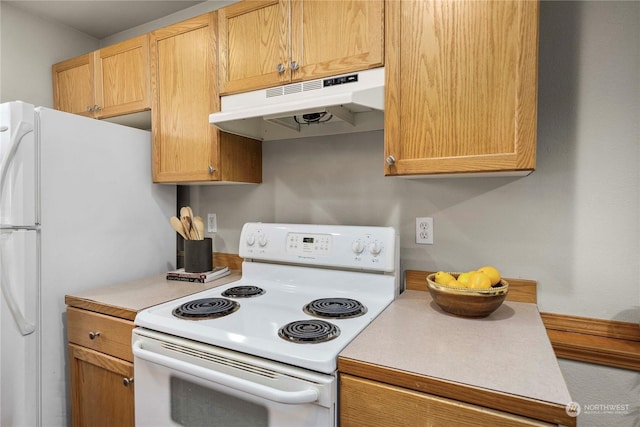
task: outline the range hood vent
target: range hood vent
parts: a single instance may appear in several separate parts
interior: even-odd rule
[[[359,72],[232,95],[221,97],[221,112],[211,114],[208,121],[224,131],[260,140],[273,140],[332,135],[383,129],[384,123],[384,67]]]

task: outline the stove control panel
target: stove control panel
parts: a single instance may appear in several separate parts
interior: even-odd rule
[[[326,225],[292,224],[246,223],[241,233],[239,253],[244,258],[294,264],[304,264],[329,267],[392,272],[396,269],[397,253],[397,241],[395,229],[388,227],[374,227]]]
[[[319,256],[331,254],[331,248],[332,236],[329,234],[300,233],[292,232],[287,234],[287,244],[285,249],[288,253],[302,255],[317,255]]]

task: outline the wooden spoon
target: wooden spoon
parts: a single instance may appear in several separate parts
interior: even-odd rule
[[[189,240],[186,235],[185,232],[182,222],[175,216],[170,217],[170,221],[172,228],[180,234],[185,240]]]
[[[180,210],[180,219],[191,216],[190,211],[191,210],[187,207],[182,207]]]
[[[193,240],[191,218],[187,216],[182,216],[180,220],[184,229],[187,240]]]
[[[193,224],[197,234],[196,238],[199,240],[203,240],[204,238],[204,222],[202,217],[198,216],[196,216],[193,221]]]

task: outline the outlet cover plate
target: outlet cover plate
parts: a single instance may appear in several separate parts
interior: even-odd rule
[[[434,242],[433,237],[434,233],[433,222],[433,217],[416,217],[416,244],[425,244],[432,245]]]

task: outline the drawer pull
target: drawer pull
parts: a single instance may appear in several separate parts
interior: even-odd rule
[[[134,378],[132,377],[130,378],[123,378],[123,384],[125,387],[129,387],[129,385],[130,385],[134,382]]]
[[[100,336],[100,332],[96,332],[90,331],[88,335],[89,337],[89,339],[93,340],[97,337]]]

